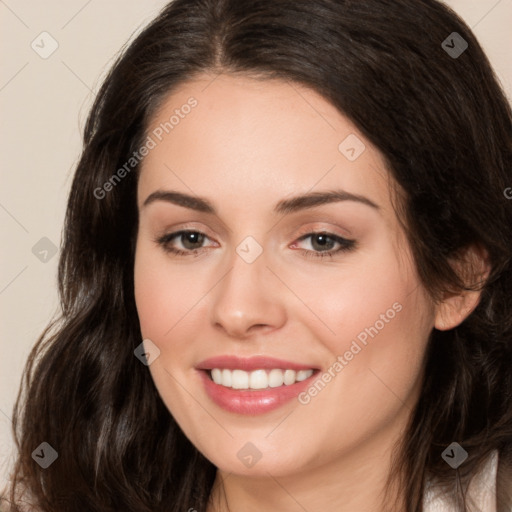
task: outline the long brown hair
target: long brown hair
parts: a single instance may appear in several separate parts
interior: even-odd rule
[[[95,511],[180,512],[191,508],[204,512],[217,470],[186,438],[159,397],[147,368],[134,357],[133,350],[142,342],[133,292],[133,267],[138,218],[136,201],[137,167],[101,199],[97,192],[142,144],[149,119],[170,91],[200,73],[237,73],[288,80],[313,88],[351,119],[384,156],[390,172],[403,193],[399,209],[422,283],[435,300],[444,292],[468,287],[453,265],[468,246],[485,248],[491,268],[477,309],[459,326],[447,332],[433,331],[427,349],[424,383],[396,461],[395,475],[400,481],[407,512],[421,512],[426,480],[436,478],[464,511],[464,491],[470,478],[493,451],[499,452],[498,485],[498,512],[509,511],[512,506],[512,202],[503,191],[512,186],[511,109],[485,55],[470,29],[447,6],[433,0],[174,0],[119,57],[100,90],[85,127],[83,152],[77,167],[68,202],[59,274],[62,314],[40,337],[29,357],[13,417],[19,454],[14,471],[10,500],[21,502],[24,496],[44,512]],[[450,468],[440,454],[455,440],[468,452],[468,458],[457,471]],[[58,451],[58,459],[44,470],[30,456],[43,441]],[[443,42],[455,31],[468,45],[457,57]]]

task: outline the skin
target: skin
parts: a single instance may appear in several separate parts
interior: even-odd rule
[[[402,434],[419,392],[426,344],[432,328],[447,329],[459,324],[479,300],[475,293],[450,298],[438,305],[432,303],[419,280],[407,242],[391,203],[392,182],[379,151],[334,107],[315,92],[292,83],[223,74],[217,77],[203,75],[172,92],[149,124],[149,134],[193,96],[199,103],[144,158],[138,186],[139,224],[135,264],[135,295],[143,339],[149,338],[161,352],[149,368],[160,396],[190,441],[219,468],[209,511],[240,510],[320,511],[381,511],[392,451]],[[397,302],[402,308],[306,406],[294,400],[271,412],[251,417],[224,411],[208,398],[195,368],[205,358],[227,354],[242,356],[267,355],[327,370],[363,330],[371,326]],[[379,209],[354,201],[335,202],[283,215],[271,211],[277,202],[302,193],[339,189],[371,199]],[[176,256],[165,251],[154,238],[186,228],[206,233],[198,256]],[[357,241],[354,250],[335,254],[332,259],[309,258],[299,251],[321,252],[313,237],[299,241],[300,235],[320,230]],[[206,198],[216,207],[216,215],[196,211],[164,201],[142,204],[155,190],[172,190]],[[349,161],[337,148],[349,134],[355,134],[367,147],[355,161]],[[236,247],[248,236],[254,237],[264,252],[250,265],[237,254]],[[236,455],[248,441],[261,452],[261,459],[248,469]],[[185,251],[192,246],[178,237],[170,244]],[[340,246],[331,242],[327,249],[333,251]]]

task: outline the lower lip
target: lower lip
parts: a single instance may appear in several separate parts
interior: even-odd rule
[[[254,415],[263,414],[276,409],[297,397],[303,390],[309,386],[311,382],[317,375],[318,371],[316,371],[308,378],[302,381],[289,385],[283,385],[278,387],[259,390],[237,390],[217,384],[210,379],[209,375],[209,371],[199,370],[206,392],[210,399],[220,407],[230,412],[248,415]]]

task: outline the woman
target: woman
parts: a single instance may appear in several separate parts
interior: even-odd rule
[[[238,510],[435,511],[509,511],[512,505],[511,250],[512,205],[505,192],[512,180],[511,110],[472,31],[457,16],[435,0],[304,1],[176,0],[130,45],[111,70],[90,113],[85,132],[85,144],[70,193],[59,273],[63,317],[46,330],[30,357],[15,416],[19,453],[10,500],[46,511],[220,511]]]

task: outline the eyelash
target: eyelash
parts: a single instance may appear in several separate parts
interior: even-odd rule
[[[323,235],[331,239],[340,245],[339,249],[327,251],[315,251],[303,249],[298,250],[300,253],[309,258],[320,259],[328,258],[333,259],[334,255],[346,252],[353,250],[356,246],[355,240],[347,239],[334,234],[322,231],[316,232],[309,232],[300,236],[296,241],[301,241],[312,236]],[[177,256],[188,256],[197,257],[202,252],[202,248],[184,251],[170,246],[170,242],[181,235],[193,233],[206,236],[208,235],[196,230],[182,230],[171,233],[155,238],[155,242],[162,246],[166,252],[171,253]]]

